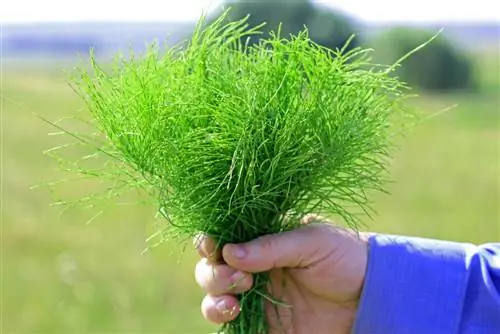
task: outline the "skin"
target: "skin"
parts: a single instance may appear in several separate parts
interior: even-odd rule
[[[269,305],[267,315],[271,328],[270,333],[283,333],[284,327],[287,334],[314,333],[350,333],[353,325],[363,285],[366,270],[368,253],[368,236],[364,234],[357,234],[352,231],[340,228],[315,216],[307,216],[304,221],[305,225],[299,229],[281,234],[264,236],[245,244],[236,245],[232,244],[225,245],[222,250],[216,250],[214,241],[204,236],[197,238],[196,245],[201,258],[196,267],[195,274],[196,282],[207,292],[201,306],[202,315],[212,323],[221,324],[235,319],[239,313],[239,305],[235,295],[250,289],[253,283],[252,273],[267,271],[271,273],[270,291],[281,301],[294,307],[279,307],[279,318],[282,323],[278,323],[275,309]]]

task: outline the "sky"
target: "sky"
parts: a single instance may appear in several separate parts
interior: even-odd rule
[[[0,23],[70,22],[85,21],[194,21],[201,15],[203,10],[209,10],[221,1],[215,0],[108,0],[1,0],[0,11]],[[446,21],[473,22],[490,21],[500,22],[500,5],[495,5],[493,0],[399,0],[322,0],[317,2],[341,10],[363,21],[370,22],[441,22]]]

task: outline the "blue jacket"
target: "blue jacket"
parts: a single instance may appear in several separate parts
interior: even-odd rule
[[[370,237],[368,267],[357,317],[353,330],[355,334],[500,334],[500,243],[494,243],[477,246],[471,244],[418,238],[375,234]]]

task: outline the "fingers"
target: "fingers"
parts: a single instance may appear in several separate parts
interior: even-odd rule
[[[202,258],[196,266],[195,275],[196,282],[209,294],[202,300],[201,310],[204,317],[209,321],[216,324],[222,324],[234,320],[238,315],[240,311],[240,306],[238,300],[232,294],[242,293],[247,291],[253,286],[253,277],[248,273],[242,272],[222,263],[222,253],[213,240],[203,235],[200,235],[195,238],[194,242],[199,254]]]
[[[301,268],[306,267],[323,257],[335,247],[332,241],[332,234],[336,234],[331,226],[324,224],[319,225],[311,224],[294,230],[273,235],[267,235],[256,239],[245,244],[236,245],[232,244],[225,245],[222,251],[222,255],[225,262],[229,265],[244,271],[254,273],[267,271],[273,268]]]
[[[331,251],[332,246],[331,241],[331,231],[325,231],[325,229],[333,229],[333,227],[327,224],[314,224],[314,222],[323,221],[322,217],[310,215],[303,219],[303,227],[287,232],[271,235],[263,236],[245,244],[236,245],[232,244],[225,245],[221,252],[213,239],[202,235],[198,236],[195,240],[195,245],[200,256],[213,263],[218,263],[225,262],[229,265],[245,272],[255,273],[260,272],[267,271],[273,268],[282,268],[287,267],[292,268],[305,267],[314,262],[326,252]]]
[[[247,291],[253,286],[253,277],[248,273],[242,272],[224,264],[215,264],[206,259],[201,259],[196,266],[195,275],[196,282],[209,294],[216,296],[224,294],[239,294]]]
[[[216,296],[208,295],[202,300],[201,310],[204,317],[209,321],[216,324],[222,324],[234,320],[238,315],[240,311],[239,303],[235,297],[228,295],[220,296]]]
[[[201,257],[209,259],[215,261],[220,261],[223,259],[221,250],[213,239],[205,235],[200,233],[195,237],[193,241],[194,245],[198,252]],[[326,219],[322,217],[315,214],[306,214],[301,220],[302,225],[309,225],[307,224],[326,222]]]

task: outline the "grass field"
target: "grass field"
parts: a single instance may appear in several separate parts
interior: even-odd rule
[[[58,143],[56,138],[47,136],[53,129],[34,117],[27,111],[34,111],[52,120],[70,114],[83,105],[64,82],[64,77],[51,71],[8,69],[4,70],[4,84],[2,88],[2,211],[2,333],[164,333],[171,334],[207,333],[213,328],[204,321],[198,311],[202,293],[195,284],[192,274],[196,258],[190,247],[181,258],[182,245],[166,243],[145,254],[140,254],[147,245],[146,239],[153,229],[154,207],[119,207],[91,224],[85,225],[89,213],[84,211],[69,211],[60,217],[58,209],[48,207],[53,199],[46,190],[30,190],[31,186],[48,179],[58,179],[55,162],[41,153]],[[426,112],[431,113],[457,103],[457,108],[432,118],[406,134],[400,141],[391,169],[393,182],[388,187],[390,195],[377,194],[374,198],[378,214],[375,221],[366,221],[367,229],[388,233],[397,233],[478,243],[500,240],[500,165],[500,107],[498,53],[480,62],[485,88],[483,93],[470,95],[425,96],[420,103]],[[64,191],[77,197],[82,190],[80,186],[66,185]]]

